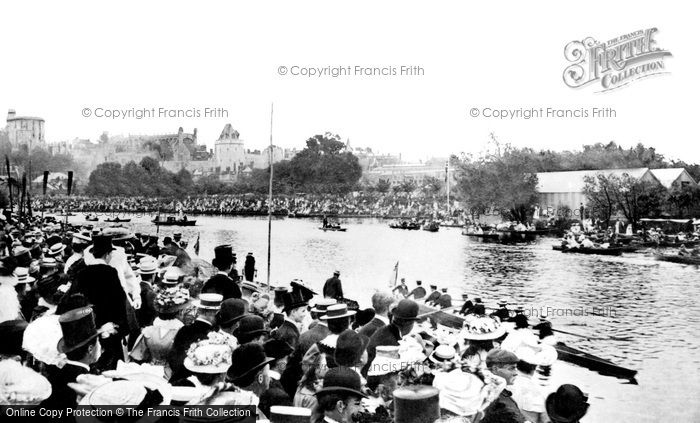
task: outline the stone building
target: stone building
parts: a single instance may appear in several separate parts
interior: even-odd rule
[[[6,126],[5,130],[6,136],[12,148],[23,148],[30,150],[36,147],[44,147],[46,143],[45,138],[44,118],[25,116],[17,116],[14,109],[9,109],[6,120]]]

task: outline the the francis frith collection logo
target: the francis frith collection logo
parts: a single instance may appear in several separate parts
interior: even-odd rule
[[[650,76],[668,73],[664,59],[672,54],[658,47],[654,39],[658,28],[651,28],[622,35],[606,42],[599,42],[591,37],[586,38],[581,41],[572,41],[566,45],[564,53],[566,60],[571,62],[564,71],[563,76],[564,81],[569,87],[576,88],[594,84],[600,88],[598,92],[608,91],[623,87],[632,82]]]

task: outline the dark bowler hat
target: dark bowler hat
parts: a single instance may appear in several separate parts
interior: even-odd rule
[[[402,320],[407,321],[415,321],[420,320],[416,317],[418,316],[419,308],[418,304],[414,301],[409,299],[402,299],[398,304],[393,310],[392,313],[393,318]]]
[[[347,367],[336,367],[328,370],[323,380],[323,387],[314,394],[317,396],[329,393],[345,393],[355,395],[362,398],[367,398],[367,396],[361,392],[361,382],[360,375],[353,370]]]
[[[588,396],[581,391],[577,386],[569,384],[564,384],[559,387],[556,392],[549,395],[545,400],[546,410],[551,419],[560,422],[577,422],[585,415],[589,407]]]
[[[264,347],[255,343],[250,343],[241,345],[233,351],[232,358],[232,363],[227,372],[228,377],[237,387],[242,382],[252,381],[252,379],[257,373],[261,369],[266,365],[275,359],[269,358],[265,355]],[[250,383],[247,383],[243,386],[247,386]]]
[[[179,241],[182,237],[182,234],[180,233],[175,233],[174,232],[173,237],[175,241]]]
[[[32,259],[31,254],[29,249],[24,247],[20,247],[15,249],[14,258],[16,262],[15,267],[19,266],[22,267],[29,267],[31,263]]]
[[[114,250],[111,237],[106,235],[95,235],[93,238],[93,243],[92,252],[93,256],[97,257],[101,257],[105,254],[109,252]]]
[[[302,280],[298,279],[294,279],[290,284],[293,292],[300,292],[302,297],[304,298],[304,301],[308,301],[312,299],[314,295],[319,295],[304,284]]]
[[[302,292],[293,290],[292,292],[283,293],[284,311],[286,312],[300,307],[304,307],[308,305],[308,302],[304,298]]]
[[[0,338],[3,342],[0,342],[0,354],[9,356],[20,355],[22,354],[22,347],[24,332],[28,324],[25,320],[17,319],[19,320],[8,320],[0,323]]]
[[[264,347],[265,355],[276,360],[283,358],[291,354],[294,350],[288,343],[282,340],[276,339],[270,339],[264,343]]]
[[[368,323],[375,317],[376,313],[374,309],[370,307],[370,308],[359,310],[358,309],[355,321],[358,326],[362,326]]]
[[[233,334],[238,338],[241,336],[246,337],[254,336],[259,335],[263,333],[269,333],[269,330],[265,329],[264,320],[262,317],[255,315],[244,315],[240,320],[239,326],[235,329]]]
[[[445,293],[446,293],[448,289],[446,288],[442,288],[442,292]]]
[[[228,326],[238,321],[246,315],[247,302],[245,300],[231,298],[223,301],[220,310],[216,315],[217,323],[222,326]]]
[[[357,313],[354,311],[349,311],[347,305],[343,303],[339,304],[332,305],[327,307],[325,315],[320,317],[320,320],[328,320],[349,317],[354,315]]]
[[[0,258],[0,275],[8,276],[12,275],[15,270],[18,266],[15,258],[10,256]]]
[[[94,316],[92,308],[88,306],[69,311],[59,316],[59,322],[61,326],[63,337],[59,342],[57,347],[58,351],[65,354],[81,347],[89,343],[98,337],[99,333],[96,327]]]
[[[215,256],[212,262],[215,266],[219,264],[225,265],[233,263],[235,260],[231,244],[218,245],[214,250]]]
[[[172,243],[172,238],[168,236],[165,236],[163,240],[163,244],[166,245]]]
[[[354,366],[359,363],[362,355],[368,344],[369,339],[366,336],[362,335],[351,329],[347,329],[338,336],[335,349],[334,356],[335,361],[338,366]]]

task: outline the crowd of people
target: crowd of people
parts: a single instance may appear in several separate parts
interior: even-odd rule
[[[195,257],[176,236],[163,238],[130,233],[124,227],[99,230],[38,218],[18,221],[8,214],[3,218],[0,239],[0,386],[0,407],[19,406],[63,409],[80,405],[125,405],[144,408],[160,405],[254,405],[258,419],[281,423],[300,416],[312,422],[538,422],[577,422],[588,410],[587,396],[573,384],[549,390],[547,375],[556,355],[551,327],[545,320],[534,327],[519,307],[511,311],[503,300],[499,309],[488,315],[480,299],[463,298],[463,328],[453,329],[434,324],[421,313],[421,306],[452,307],[450,295],[433,284],[427,293],[420,282],[410,291],[403,280],[394,290],[376,290],[371,297],[371,307],[363,309],[344,297],[339,270],[326,282],[320,295],[299,279],[269,290],[255,282],[255,258],[249,252],[241,269],[231,245],[217,246],[211,265]]]
[[[319,194],[302,194],[295,196],[277,196],[273,199],[272,206],[273,213],[294,216],[320,216],[324,214],[347,216],[398,218],[403,217],[438,217],[449,220],[462,216],[463,211],[454,207],[448,212],[444,199],[420,196],[414,197],[373,193],[353,193],[345,195]],[[32,210],[44,210],[107,213],[130,212],[140,213],[175,212],[180,210],[188,214],[232,215],[241,214],[268,214],[268,197],[262,194],[246,194],[244,195],[218,195],[191,197],[183,200],[163,199],[148,197],[123,197],[115,198],[67,197],[43,199],[34,199]]]

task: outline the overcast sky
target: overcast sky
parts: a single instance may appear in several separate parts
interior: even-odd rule
[[[415,159],[482,150],[491,132],[513,145],[561,150],[579,148],[583,143],[615,141],[626,146],[642,142],[670,157],[700,162],[697,132],[698,54],[697,15],[687,6],[664,7],[664,3],[643,1],[625,2],[593,1],[565,5],[561,2],[540,2],[537,8],[523,2],[430,2],[250,2],[244,6],[225,2],[81,2],[69,7],[67,2],[4,2],[0,30],[3,59],[0,68],[0,113],[14,107],[19,115],[41,116],[46,120],[46,138],[52,142],[77,137],[95,139],[105,130],[112,134],[158,134],[198,128],[200,141],[211,147],[226,123],[234,125],[249,148],[260,148],[270,141],[270,104],[274,102],[274,140],[277,145],[302,148],[307,137],[330,130],[355,145]],[[591,37],[603,42],[650,26],[658,28],[655,45],[672,53],[665,61],[667,74],[640,80],[613,92],[597,93],[598,86],[573,89],[563,84],[564,46],[571,41]],[[502,120],[469,117],[472,108],[573,108],[610,107],[616,110],[616,118]],[[279,67],[357,66],[369,67],[412,65],[423,67],[423,76],[321,77],[279,75]],[[176,109],[219,107],[228,110],[229,118],[95,119],[94,109],[161,108]],[[90,118],[82,117],[84,107],[94,112]]]

